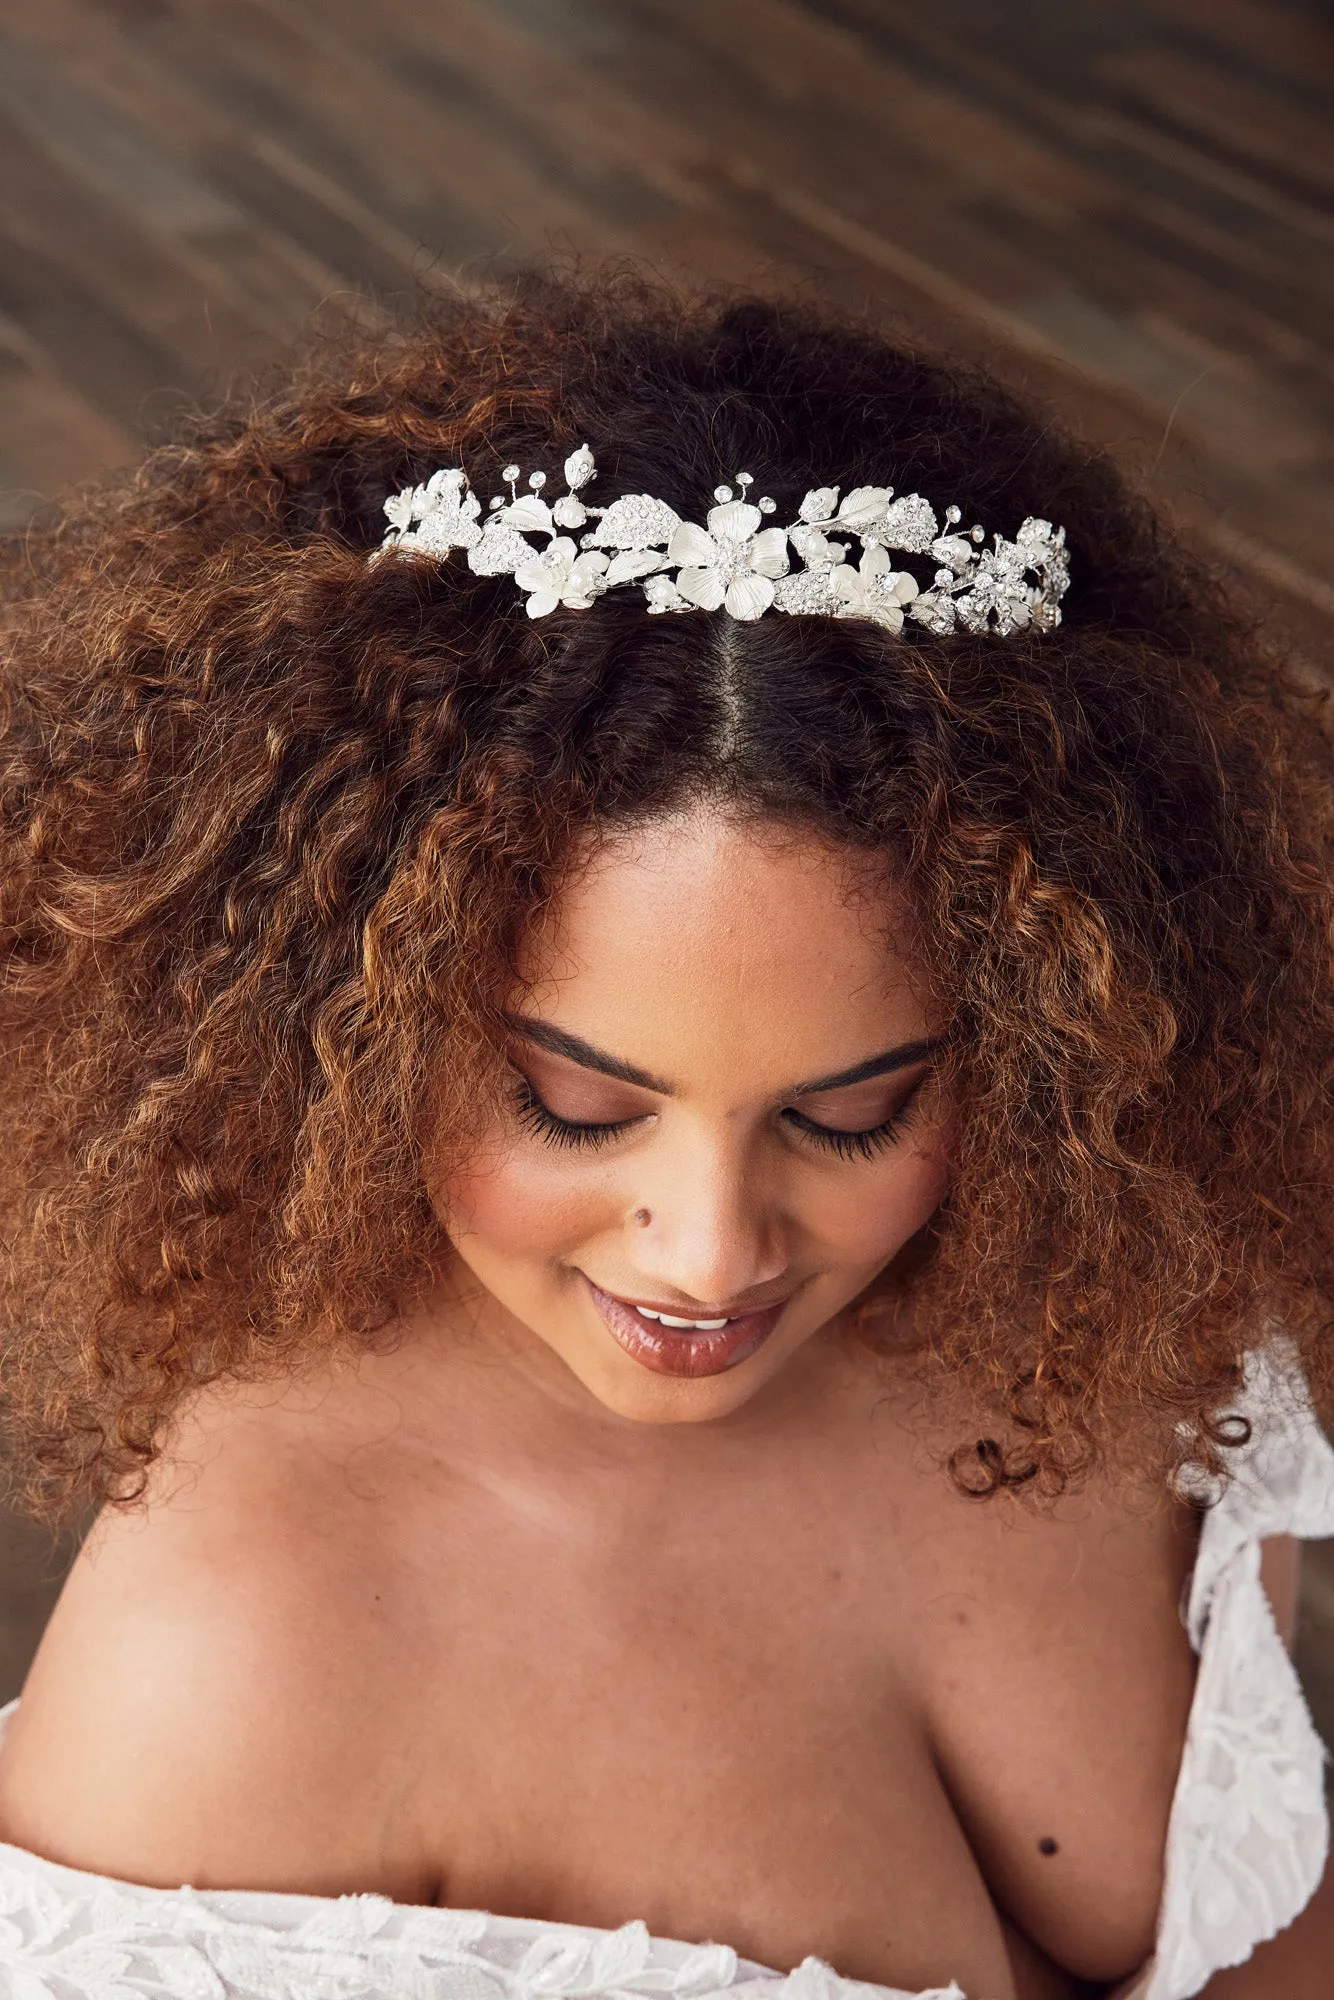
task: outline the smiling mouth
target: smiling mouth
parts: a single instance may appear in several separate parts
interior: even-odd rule
[[[605,1324],[622,1349],[650,1371],[690,1379],[720,1374],[752,1357],[770,1337],[787,1306],[787,1299],[761,1309],[725,1316],[691,1319],[656,1308],[645,1307],[605,1292],[585,1276],[585,1282]]]
[[[716,1331],[728,1325],[730,1319],[741,1315],[724,1316],[714,1319],[691,1320],[671,1315],[663,1311],[657,1311],[635,1303],[632,1309],[643,1317],[672,1329],[696,1331]],[[620,1301],[627,1304],[632,1302]]]

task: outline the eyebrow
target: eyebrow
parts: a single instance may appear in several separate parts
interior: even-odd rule
[[[923,1038],[891,1048],[846,1069],[796,1086],[790,1094],[799,1096],[817,1094],[839,1090],[897,1071],[924,1059],[945,1045],[946,1036]]]
[[[573,1033],[532,1017],[508,1014],[507,1022],[516,1033],[534,1045],[583,1067],[661,1095],[674,1096],[673,1086],[636,1065],[599,1049]],[[944,1045],[945,1036],[923,1038],[885,1050],[846,1069],[793,1086],[782,1095],[801,1096],[826,1093],[853,1086],[896,1071],[924,1059]]]

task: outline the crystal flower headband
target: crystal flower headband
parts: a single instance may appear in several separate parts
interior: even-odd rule
[[[717,488],[704,527],[683,520],[669,504],[645,494],[626,495],[601,508],[579,497],[596,475],[594,455],[584,444],[564,461],[565,493],[551,504],[543,495],[547,474],[534,471],[520,495],[518,465],[503,468],[510,495],[492,497],[486,517],[461,468],[445,468],[383,503],[390,526],[376,555],[421,553],[441,558],[461,549],[475,575],[509,575],[525,594],[530,618],[542,618],[560,606],[586,610],[606,591],[631,584],[642,589],[650,613],[724,609],[737,620],[753,621],[768,611],[868,619],[891,631],[902,631],[905,612],[932,632],[1049,630],[1059,624],[1069,571],[1064,532],[1043,519],[1026,518],[1012,542],[994,534],[989,548],[981,526],[959,532],[960,508],[949,506],[942,520],[919,494],[895,496],[892,487],[818,488],[806,493],[791,527],[764,526],[777,507],[772,499],[749,500],[750,474]],[[928,588],[890,559],[890,550],[932,559],[937,566]],[[861,546],[856,566],[848,560],[854,538]]]

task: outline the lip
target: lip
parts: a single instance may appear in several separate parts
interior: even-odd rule
[[[695,1332],[673,1329],[643,1317],[631,1303],[606,1292],[581,1273],[606,1326],[621,1347],[639,1363],[653,1372],[691,1380],[721,1374],[752,1357],[766,1342],[778,1324],[788,1301],[730,1318],[722,1329]],[[671,1307],[651,1307],[654,1311],[671,1311]]]

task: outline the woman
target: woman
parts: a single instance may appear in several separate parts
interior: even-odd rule
[[[2,1743],[0,1963],[15,1994],[247,1996],[754,1991],[944,1993],[994,2000],[1116,1992],[1151,2000],[1325,1993],[1332,1931],[1320,1751],[1288,1662],[1296,1536],[1334,1533],[1334,1465],[1306,1396],[1330,1391],[1330,789],[1316,705],[1220,603],[1107,466],[978,376],[801,310],[532,282],[373,352],[321,364],[261,409],[227,415],[25,550],[13,573],[4,782],[9,1425],[36,1504],[103,1503]]]

